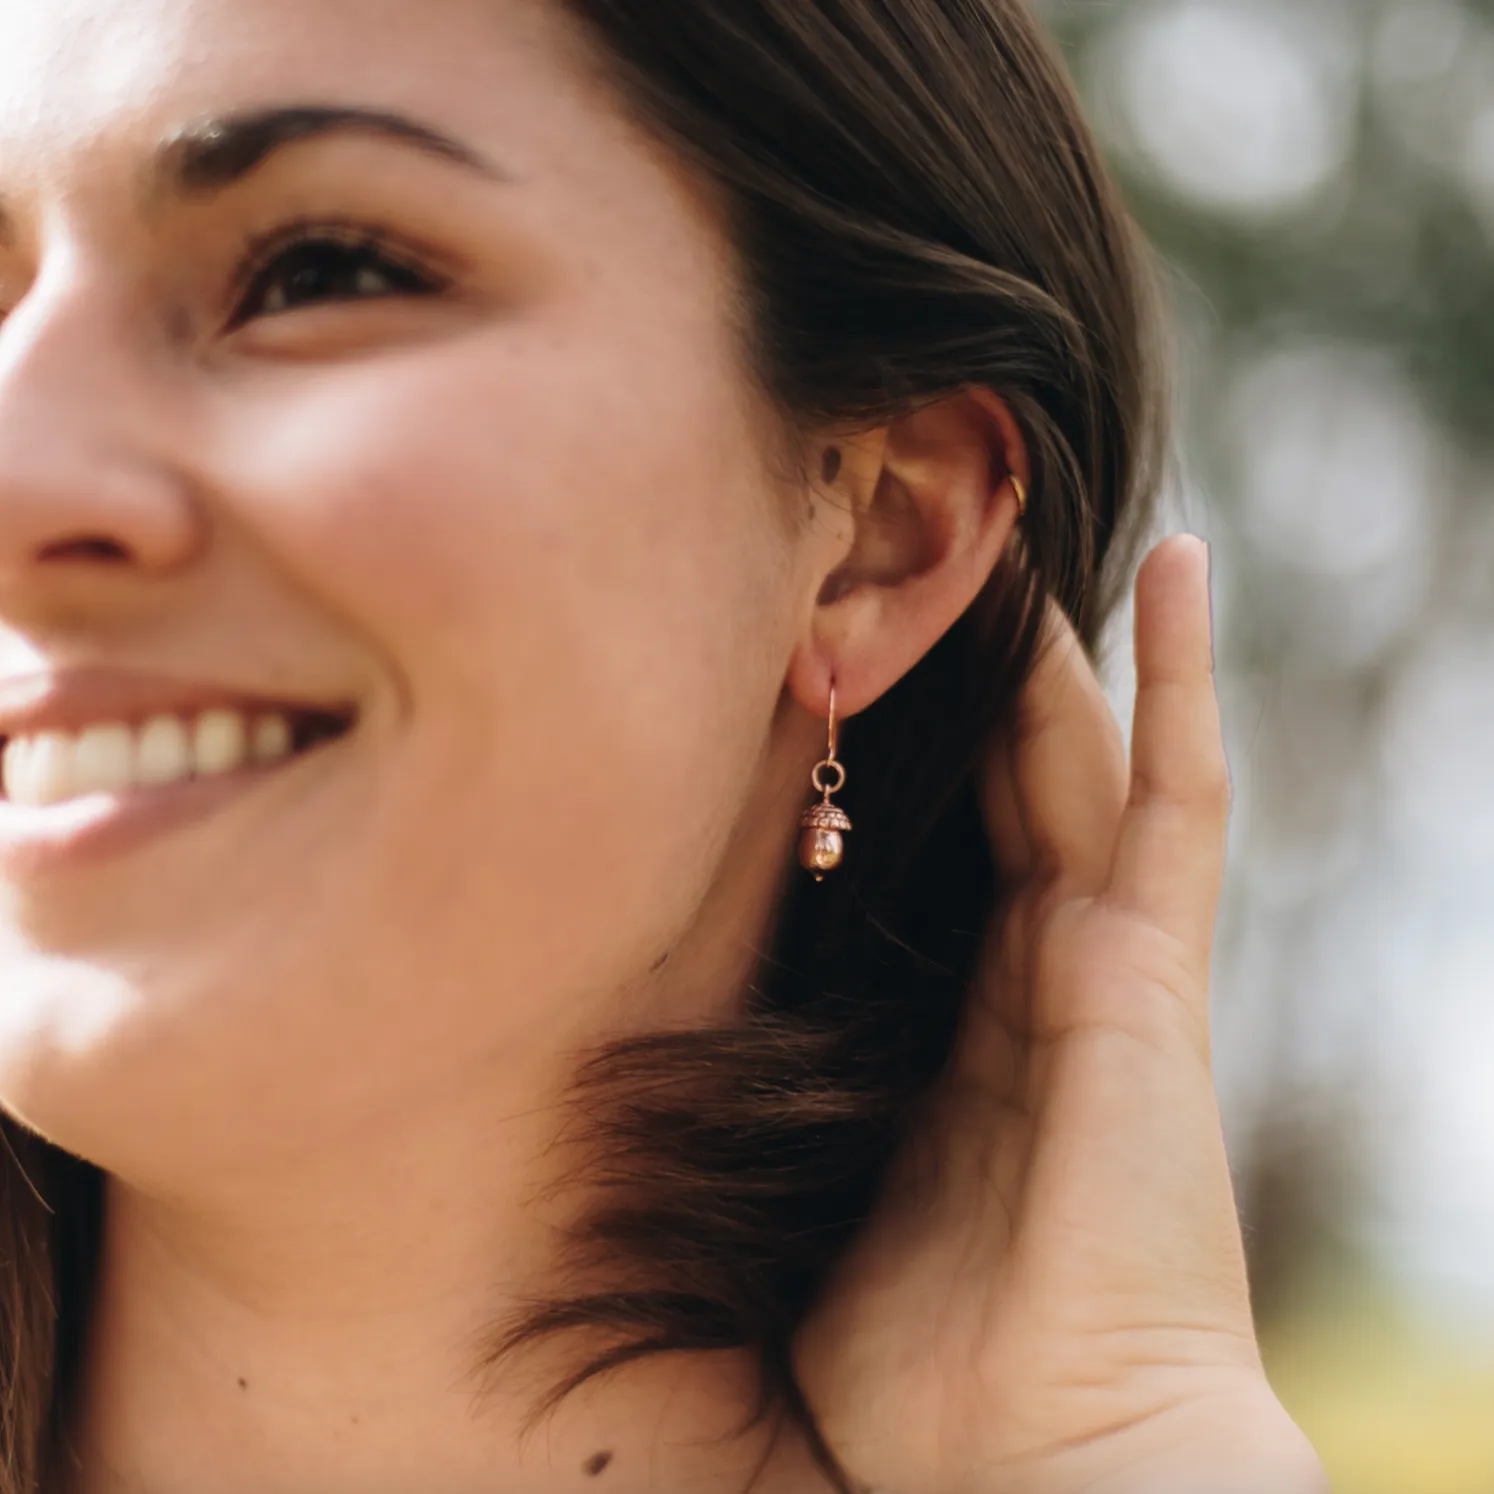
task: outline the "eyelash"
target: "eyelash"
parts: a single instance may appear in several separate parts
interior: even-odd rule
[[[243,266],[234,278],[233,296],[235,308],[230,321],[230,331],[258,317],[287,314],[304,306],[382,300],[403,296],[425,297],[438,294],[450,284],[447,278],[420,263],[414,251],[393,242],[389,235],[368,225],[334,220],[305,220],[286,225],[252,243]],[[388,289],[318,294],[315,287],[305,288],[306,300],[279,305],[269,305],[270,294],[276,287],[276,279],[295,267],[297,256],[302,257],[304,269],[315,267],[311,256],[319,253],[334,256],[338,273],[360,275],[370,269],[383,277]]]

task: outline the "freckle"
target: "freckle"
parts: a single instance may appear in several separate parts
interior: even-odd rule
[[[589,1476],[595,1478],[603,1474],[613,1464],[615,1454],[609,1451],[596,1453],[586,1464],[584,1471]]]
[[[238,1380],[238,1385],[240,1389],[246,1391],[249,1387],[249,1383],[246,1378],[240,1377]]]

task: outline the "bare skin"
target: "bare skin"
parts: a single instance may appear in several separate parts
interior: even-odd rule
[[[482,1335],[547,1281],[563,1211],[543,1199],[575,1055],[611,1035],[730,1017],[772,922],[830,695],[851,715],[882,697],[963,615],[1013,537],[1023,436],[999,398],[972,392],[848,443],[834,483],[785,494],[771,427],[736,342],[733,255],[708,194],[623,117],[538,0],[1,0],[0,8],[0,688],[88,669],[357,708],[351,734],[227,795],[216,810],[108,854],[0,877],[0,1105],[108,1175],[103,1265],[73,1426],[68,1494],[718,1493],[760,1475],[763,1494],[817,1494],[827,1486],[797,1441],[736,1436],[753,1369],[734,1355],[655,1364],[595,1387],[526,1437],[536,1379],[482,1380]],[[1034,868],[970,1030],[961,1084],[931,1137],[963,1183],[916,1216],[896,1191],[805,1342],[805,1367],[833,1439],[857,1474],[898,1494],[1104,1489],[1103,1477],[1246,1469],[1231,1448],[1205,1469],[1204,1412],[1250,1409],[1263,1475],[1299,1447],[1266,1390],[1254,1355],[1205,1055],[1207,944],[1223,810],[1217,760],[1194,812],[1149,861],[1148,896],[1185,879],[1192,912],[1100,895],[1125,795],[1111,727],[1081,713],[1073,728],[1034,737],[1008,792],[992,787],[997,844]],[[1170,551],[1144,606],[1143,668],[1189,672],[1190,691],[1143,692],[1183,762],[1140,760],[1152,826],[1218,746],[1203,700],[1198,582]],[[448,145],[366,126],[285,141],[239,174],[182,173],[181,144],[260,111],[312,105],[416,120]],[[1158,1271],[1156,1242],[1179,1241],[1173,1262],[1196,1295]],[[1034,698],[1072,711],[1048,668]],[[1083,1374],[1102,1389],[1048,1397]],[[1179,1306],[1200,1330],[1175,1344]]]

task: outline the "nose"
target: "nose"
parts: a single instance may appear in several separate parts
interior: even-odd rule
[[[122,321],[80,286],[48,292],[40,283],[0,327],[0,622],[65,604],[70,612],[105,591],[175,571],[188,561],[202,543],[201,521],[190,483],[171,461],[170,418],[164,407],[159,370],[131,344]]]

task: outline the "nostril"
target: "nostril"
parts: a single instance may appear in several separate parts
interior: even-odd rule
[[[42,560],[73,559],[115,561],[127,559],[126,549],[114,541],[100,538],[83,538],[59,543],[48,547],[42,553]]]

